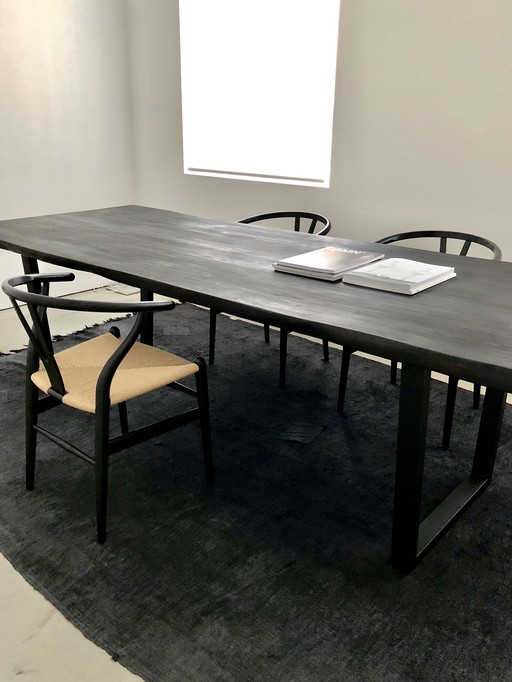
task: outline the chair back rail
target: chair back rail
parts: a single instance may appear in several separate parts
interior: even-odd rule
[[[396,234],[377,240],[376,243],[388,244],[400,241],[412,239],[430,238],[439,239],[439,252],[446,253],[447,249],[448,240],[462,242],[462,246],[458,255],[462,256],[466,256],[472,244],[478,244],[486,248],[491,252],[493,260],[502,260],[502,251],[495,243],[488,239],[480,236],[462,232],[442,230],[420,230]]]
[[[55,273],[50,274],[28,274],[8,279],[2,284],[2,288],[11,301],[13,307],[29,338],[29,353],[32,363],[36,363],[36,358],[40,359],[46,369],[51,385],[48,394],[60,400],[67,393],[61,373],[55,358],[47,312],[49,308],[90,312],[122,312],[135,314],[134,323],[126,337],[109,359],[102,371],[97,386],[98,395],[109,395],[110,385],[116,369],[135,342],[143,325],[145,316],[155,310],[172,310],[175,306],[173,301],[108,302],[58,298],[49,295],[50,282],[71,281],[75,278],[72,273]],[[26,303],[32,325],[30,326],[19,305],[19,301]],[[26,286],[26,291],[19,287]]]
[[[277,219],[290,218],[294,218],[294,231],[302,231],[303,225],[309,234],[325,235],[331,230],[331,224],[328,218],[320,214],[304,211],[280,211],[278,212],[273,212],[247,217],[240,220],[237,222],[248,224],[256,222],[260,222]],[[315,231],[318,223],[323,226],[319,231]]]

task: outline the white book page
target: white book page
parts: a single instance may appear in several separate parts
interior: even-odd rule
[[[454,270],[450,267],[440,266],[405,259],[391,258],[359,268],[351,273],[354,275],[370,275],[377,278],[414,283],[421,283]]]

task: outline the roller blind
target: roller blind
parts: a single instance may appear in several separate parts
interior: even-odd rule
[[[180,31],[184,172],[190,174],[325,187],[329,187],[339,14],[339,0],[180,0]]]

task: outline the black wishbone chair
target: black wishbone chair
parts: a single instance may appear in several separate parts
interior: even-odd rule
[[[303,211],[279,211],[247,217],[237,222],[245,224],[285,219],[293,219],[293,229],[297,232],[303,231],[310,234],[325,235],[331,230],[331,224],[328,218],[320,214]],[[291,330],[280,328],[280,360],[279,387],[284,389],[286,378],[287,338]],[[215,356],[216,330],[217,315],[222,311],[210,308],[209,345],[209,363],[213,365]],[[270,323],[264,322],[264,339],[267,345],[270,341]],[[323,361],[329,361],[329,348],[327,340],[323,340]]]
[[[501,249],[493,242],[483,237],[467,233],[443,230],[419,230],[396,234],[377,240],[376,243],[387,244],[405,240],[426,239],[432,239],[439,240],[439,253],[447,253],[447,245],[459,242],[457,248],[463,243],[458,254],[465,257],[473,244],[483,247],[491,252],[493,260],[501,260],[502,256]],[[450,442],[458,382],[458,377],[449,376],[442,441],[442,450],[448,450]],[[351,352],[355,349],[343,347],[338,400],[338,412],[343,411]],[[473,408],[478,409],[480,402],[481,385],[474,383],[473,400]],[[390,382],[395,384],[397,376],[397,362],[392,360]]]
[[[136,342],[146,316],[158,311],[172,310],[174,302],[102,302],[50,297],[49,290],[50,282],[74,280],[72,273],[52,274],[28,274],[6,280],[2,285],[29,337],[26,367],[26,486],[29,491],[34,488],[37,435],[41,435],[95,467],[97,526],[97,541],[102,544],[106,538],[107,500],[109,456],[124,449],[196,420],[200,422],[204,462],[207,482],[212,483],[214,478],[211,445],[208,391],[205,360],[201,357],[191,362],[166,351]],[[133,313],[136,319],[126,337],[121,340],[119,328],[113,327],[106,333],[54,354],[47,312],[49,308],[89,312]],[[167,385],[197,398],[198,406],[155,423],[129,431],[126,401]],[[94,456],[89,455],[38,424],[38,415],[62,404],[96,415]],[[121,434],[111,438],[109,426],[111,405],[118,405]],[[181,379],[195,374],[196,390],[179,383]],[[26,303],[32,326],[28,323],[17,302]],[[38,388],[47,396],[38,399]]]

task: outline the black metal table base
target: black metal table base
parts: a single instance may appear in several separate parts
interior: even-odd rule
[[[483,491],[491,481],[499,439],[506,395],[503,391],[487,388],[471,473],[424,519],[420,520],[430,380],[430,370],[403,363],[402,368],[398,431],[391,559],[392,566],[403,572],[410,572],[448,530],[464,511]]]

